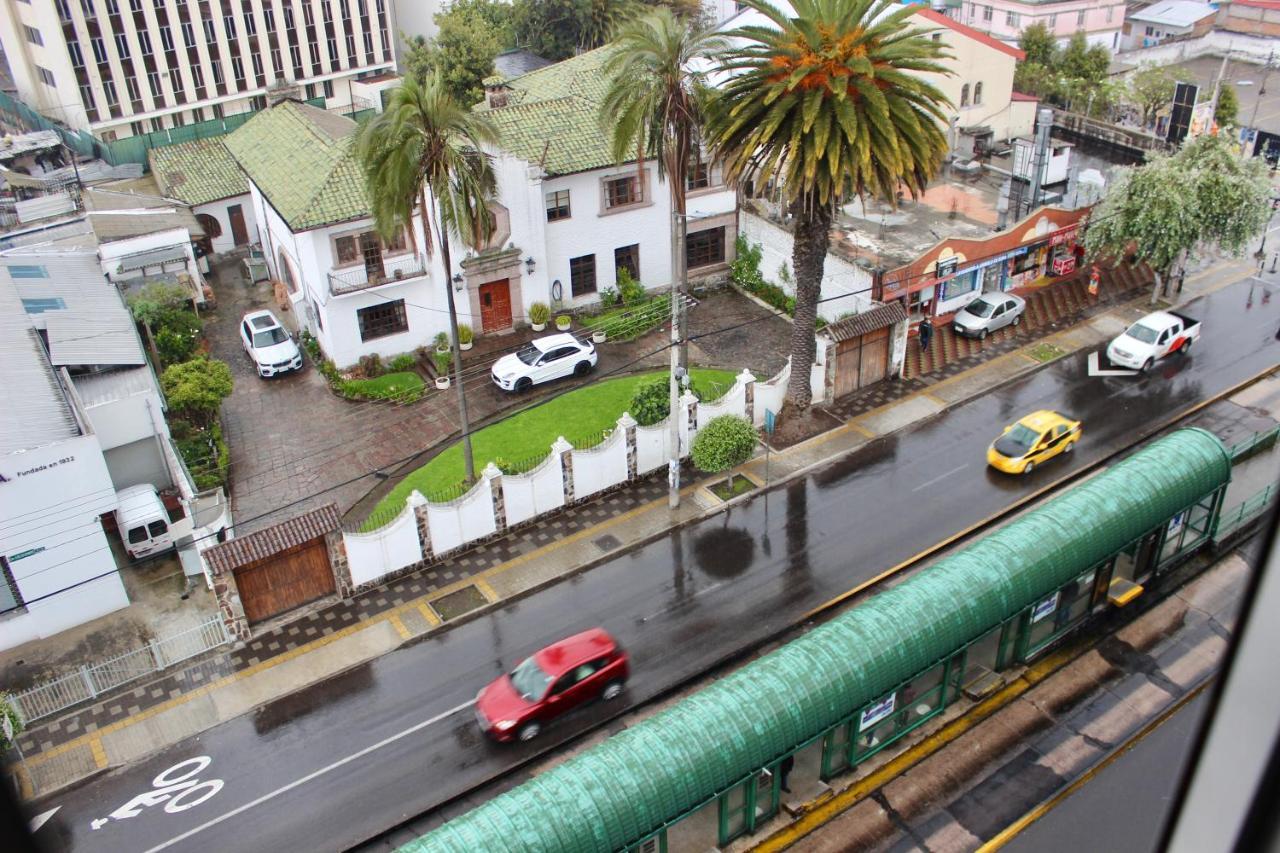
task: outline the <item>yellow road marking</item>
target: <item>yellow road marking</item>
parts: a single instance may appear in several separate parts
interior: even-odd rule
[[[389,617],[390,622],[403,641],[410,639],[413,635],[404,624],[399,614],[393,612]]]
[[[944,406],[951,405],[948,401],[929,391],[923,391],[918,395]]]
[[[1185,705],[1200,694],[1213,679],[1208,679],[1186,694],[1148,723],[1132,738],[1089,769],[1082,775],[1015,821],[979,848],[977,853],[994,853],[1084,785],[1093,779],[1096,775],[1134,747],[1162,725]]]
[[[94,737],[89,743],[93,758],[96,766],[100,769],[106,768],[109,763],[100,737]]]
[[[426,601],[421,600],[417,602],[416,607],[427,621],[431,627],[436,627],[442,624],[442,619],[429,605]]]
[[[869,439],[879,438],[879,434],[868,428],[862,425],[855,420],[851,420],[845,425],[849,430]]]
[[[490,584],[482,577],[477,576],[474,580],[474,585],[488,602],[492,603],[500,599]]]

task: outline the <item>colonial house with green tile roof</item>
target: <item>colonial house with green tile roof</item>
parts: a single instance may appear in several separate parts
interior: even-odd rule
[[[604,47],[510,79],[492,77],[486,80],[486,101],[478,106],[498,128],[501,142],[493,153],[498,182],[500,234],[495,249],[466,258],[460,263],[473,315],[479,315],[481,330],[495,330],[520,321],[535,300],[574,309],[598,302],[600,290],[615,287],[619,270],[625,269],[648,288],[666,288],[671,284],[670,195],[665,181],[659,180],[655,163],[614,163],[597,115],[606,89],[603,65],[611,48]],[[688,200],[690,217],[686,253],[691,278],[725,274],[732,259],[737,226],[735,193],[722,184],[718,167],[704,163],[692,178]]]
[[[248,180],[222,138],[218,137],[154,148],[148,153],[149,166],[163,194],[167,197],[179,200],[189,205],[204,231],[204,244],[210,253],[221,253],[256,241],[256,223],[253,216]]]
[[[225,138],[225,147],[247,180],[251,218],[274,277],[286,285],[292,311],[285,311],[285,322],[312,332],[328,356],[343,367],[370,353],[388,357],[415,350],[449,327],[445,288],[449,283],[437,252],[431,259],[425,255],[422,217],[415,216],[411,228],[388,241],[375,232],[362,174],[353,149],[356,122],[294,100],[285,100],[259,113]],[[460,308],[460,322],[472,321]]]

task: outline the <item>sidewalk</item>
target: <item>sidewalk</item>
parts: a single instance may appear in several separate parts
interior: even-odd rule
[[[112,766],[123,765],[351,667],[386,654],[406,642],[447,627],[446,623],[529,593],[584,570],[611,556],[720,509],[692,499],[701,486],[695,482],[685,488],[679,510],[668,510],[665,483],[655,478],[530,526],[507,537],[347,601],[313,611],[230,652],[213,656],[30,729],[18,739],[26,764],[14,767],[27,797],[46,794]],[[976,351],[946,362],[952,369],[874,388],[853,403],[834,409],[843,425],[769,456],[769,481],[776,484],[1040,367],[1046,360],[1100,344],[1148,309],[1145,296],[1091,309],[1086,323],[1066,328],[1054,326],[1076,316],[1070,299],[1050,297],[1061,312],[1013,333],[992,336]],[[1188,277],[1182,297],[1188,299],[1241,280],[1257,269],[1252,261],[1222,262]],[[759,457],[743,467],[763,483],[765,459]]]

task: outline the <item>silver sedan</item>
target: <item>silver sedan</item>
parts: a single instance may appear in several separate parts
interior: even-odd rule
[[[953,317],[953,330],[958,334],[982,340],[990,333],[1007,326],[1016,326],[1021,322],[1026,306],[1025,300],[1015,295],[995,292],[990,292],[982,294],[963,308]]]

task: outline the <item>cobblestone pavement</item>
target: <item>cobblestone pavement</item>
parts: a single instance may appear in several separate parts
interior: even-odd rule
[[[263,632],[242,647],[209,656],[130,689],[125,689],[52,721],[36,723],[19,737],[19,744],[27,756],[51,749],[76,737],[161,704],[180,695],[293,650],[302,645],[398,607],[587,528],[664,497],[667,492],[665,477],[650,477],[629,488],[615,491],[523,528],[503,538],[479,546],[357,596],[313,610],[281,626]],[[609,549],[601,544],[601,555]]]
[[[698,305],[688,312],[688,334],[691,340],[690,359],[693,363],[738,370],[751,369],[758,377],[766,379],[775,375],[786,365],[792,324],[771,310],[760,306],[729,287],[698,294]]]

